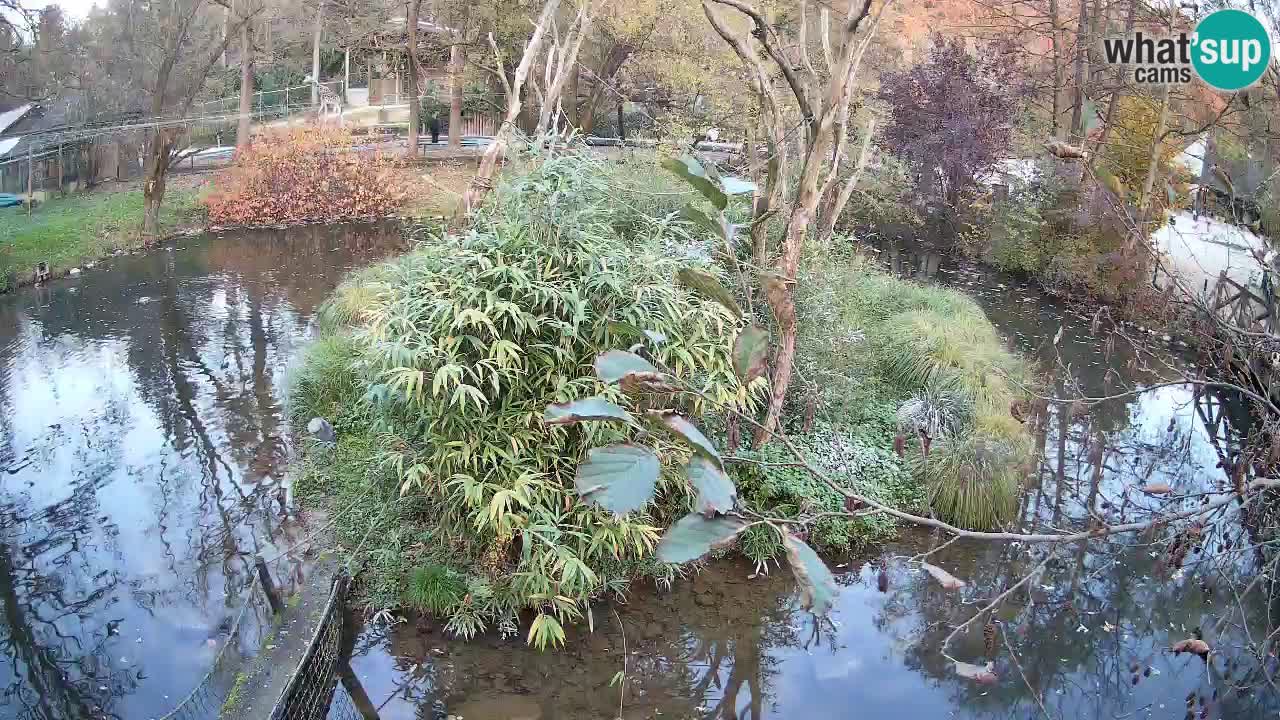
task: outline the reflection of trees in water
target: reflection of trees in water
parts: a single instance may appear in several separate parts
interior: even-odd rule
[[[70,451],[46,453],[59,467],[32,467],[30,477],[73,477],[66,499],[42,508],[29,508],[14,481],[0,489],[0,643],[13,674],[0,670],[6,693],[0,705],[24,718],[77,718],[111,715],[112,699],[133,692],[141,679],[113,666],[104,648],[112,606],[123,597],[151,615],[164,606],[189,605],[200,608],[215,594],[228,607],[239,603],[234,586],[214,591],[212,577],[245,578],[264,537],[286,545],[296,523],[282,515],[281,467],[286,455],[280,369],[292,346],[304,336],[308,318],[348,266],[388,253],[400,240],[384,232],[355,241],[353,253],[342,250],[341,230],[308,230],[298,235],[244,234],[187,248],[113,259],[109,269],[87,272],[80,281],[21,292],[0,303],[0,470],[31,448],[13,448],[15,436],[35,434],[38,447]],[[54,430],[10,427],[13,369],[57,388],[67,355],[91,358],[105,350],[117,350],[125,368],[99,367],[101,373],[128,373],[131,390],[104,398],[84,416],[49,416],[67,427]],[[158,547],[138,550],[163,558],[170,572],[156,588],[149,578],[121,575],[128,563],[111,544],[116,518],[99,514],[98,494],[106,483],[136,475],[142,470],[155,505],[147,520]],[[144,416],[136,406],[148,408],[165,445],[145,451],[145,467],[126,467],[120,448],[132,418]]]
[[[65,718],[120,717],[112,711],[113,700],[135,690],[139,680],[128,669],[114,668],[107,648],[111,610],[124,583],[115,570],[99,570],[91,556],[100,537],[94,483],[81,481],[64,501],[35,511],[24,503],[0,503],[0,651],[5,659],[0,665],[0,682],[4,682],[2,704],[13,718],[24,720],[61,720]]]
[[[809,614],[796,611],[794,585],[785,572],[747,582],[748,567],[735,565],[720,572],[708,572],[666,594],[638,587],[629,603],[615,607],[625,630],[628,675],[623,717],[694,717],[712,719],[762,718],[770,714],[774,685],[782,664],[775,650],[793,647],[835,647],[829,634],[814,635]],[[424,718],[434,702],[442,701],[450,713],[513,695],[528,695],[558,718],[596,718],[617,716],[619,687],[610,687],[614,674],[622,670],[624,639],[610,606],[594,607],[594,631],[574,625],[565,649],[540,654],[525,646],[522,635],[504,641],[490,634],[467,643],[447,641],[440,628],[425,622],[391,629],[387,643],[396,667],[394,697],[372,697],[374,705],[409,704]],[[370,627],[356,643],[354,664],[360,672],[360,655],[376,652],[386,630]],[[435,650],[447,645],[449,657],[440,661]]]

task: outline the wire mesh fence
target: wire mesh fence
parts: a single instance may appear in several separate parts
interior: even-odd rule
[[[349,579],[346,575],[339,575],[335,580],[332,591],[308,648],[271,714],[271,720],[323,720],[328,715],[340,674],[347,661],[344,655],[346,625],[344,608]]]
[[[263,641],[263,631],[270,626],[271,610],[255,576],[247,587],[246,598],[218,652],[209,671],[197,686],[170,712],[162,716],[157,720],[214,720],[220,717],[229,700],[233,700],[242,677],[241,671],[256,655]]]

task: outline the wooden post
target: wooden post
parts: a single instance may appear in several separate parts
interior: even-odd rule
[[[28,204],[28,215],[32,213],[34,203],[33,164],[33,142],[28,142],[28,170],[27,184]]]
[[[60,196],[65,197],[64,172],[64,164],[63,145],[60,143],[58,147],[58,176],[59,192]]]
[[[281,614],[284,609],[283,602],[279,596],[279,592],[274,583],[270,575],[265,560],[259,555],[255,555],[255,563],[258,576],[264,592],[266,595],[273,613],[277,615]]]

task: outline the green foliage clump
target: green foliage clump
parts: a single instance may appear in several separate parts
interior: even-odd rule
[[[651,356],[685,382],[718,401],[739,404],[751,398],[733,374],[727,351],[735,326],[728,310],[671,283],[679,264],[662,252],[675,233],[672,223],[628,223],[626,235],[618,231],[617,204],[599,161],[571,155],[544,159],[524,175],[507,179],[478,213],[469,233],[425,238],[413,252],[361,273],[342,286],[326,311],[328,332],[349,337],[310,357],[317,366],[352,351],[344,373],[358,375],[362,410],[370,415],[359,441],[372,448],[385,516],[403,516],[402,504],[416,508],[392,546],[383,534],[368,531],[368,553],[389,561],[371,573],[379,601],[397,605],[407,577],[411,588],[426,578],[408,569],[434,563],[464,576],[469,600],[438,608],[464,636],[511,620],[527,608],[555,618],[540,621],[529,639],[539,645],[562,641],[562,623],[578,619],[589,597],[621,586],[618,581],[647,566],[662,520],[687,508],[691,498],[682,476],[664,472],[659,506],[621,518],[581,503],[572,478],[585,449],[620,438],[619,430],[596,423],[574,428],[551,427],[541,421],[544,407],[598,394],[618,400],[620,390],[602,386],[585,372],[599,352],[648,342],[646,331],[666,338],[650,347]],[[313,380],[304,366],[294,387],[297,407],[322,409],[340,394]],[[645,440],[668,462],[688,452],[652,435]]]
[[[405,592],[406,602],[409,606],[419,610],[437,614],[445,613],[457,606],[463,599],[466,593],[466,585],[463,577],[455,571],[445,566],[433,562],[413,569],[409,575]]]
[[[957,291],[896,279],[861,255],[820,255],[797,286],[801,323],[800,366],[818,398],[822,416],[838,428],[854,428],[855,438],[877,450],[880,457],[914,478],[907,486],[887,481],[887,486],[926,488],[932,510],[944,519],[964,524],[1007,518],[1007,496],[1016,497],[1028,440],[1024,427],[1010,416],[1011,406],[1023,397],[1032,377],[1027,361],[1010,351],[975,302]],[[1002,455],[984,454],[986,474],[975,474],[967,464],[947,460],[963,448],[992,446],[1010,450]],[[952,502],[957,485],[987,504],[988,516],[972,512],[967,504]],[[929,463],[901,462],[891,448],[899,432],[908,443],[908,457],[928,457]],[[924,429],[935,441],[927,456],[917,433]]]
[[[854,434],[845,428],[819,422],[810,432],[788,437],[805,460],[841,486],[901,510],[914,511],[923,507],[924,492],[891,449]],[[775,517],[793,518],[827,512],[839,512],[845,509],[845,496],[837,492],[804,468],[795,466],[796,458],[781,443],[773,443],[756,450],[740,451],[738,455],[749,461],[736,465],[733,473],[740,493],[752,507],[765,508]],[[817,548],[826,552],[847,552],[890,536],[896,525],[891,519],[881,515],[860,518],[829,517],[820,519],[811,526],[808,540]],[[748,557],[759,564],[781,552],[781,539],[768,526],[754,526],[743,537],[741,548]]]
[[[1020,475],[1022,469],[1017,448],[1011,443],[977,434],[964,437],[948,437],[933,445],[929,453],[912,453],[912,469],[917,476],[922,478],[928,488],[930,506],[938,515],[970,529],[985,530],[994,529],[1014,515],[1021,486]]]
[[[1115,176],[1122,186],[1123,195],[1136,197],[1143,187],[1150,167],[1152,142],[1156,131],[1160,113],[1159,102],[1153,98],[1139,95],[1122,95],[1117,104],[1115,119],[1107,145],[1101,149],[1101,166]],[[1157,157],[1159,178],[1169,178],[1175,176],[1174,163],[1182,148],[1177,141],[1181,137],[1175,134],[1162,141]]]
[[[1052,189],[1041,183],[1036,183],[1029,186],[1020,186],[1013,190],[1007,198],[994,204],[989,222],[990,245],[987,254],[991,262],[1003,271],[1033,274],[1041,272],[1050,257],[1046,242],[1053,231],[1047,227],[1046,215],[1057,196]]]
[[[339,429],[351,427],[364,415],[361,397],[364,391],[362,377],[353,365],[359,354],[359,347],[348,334],[327,334],[320,337],[306,349],[301,361],[292,371],[289,380],[290,391],[288,407],[292,422],[303,427],[309,419],[317,416],[328,419]]]

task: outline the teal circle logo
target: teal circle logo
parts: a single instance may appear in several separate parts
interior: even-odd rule
[[[1241,10],[1227,9],[1214,12],[1202,19],[1197,26],[1193,40],[1192,62],[1197,75],[1211,87],[1226,91],[1235,91],[1249,87],[1260,79],[1271,60],[1271,41],[1264,26],[1257,18]]]

